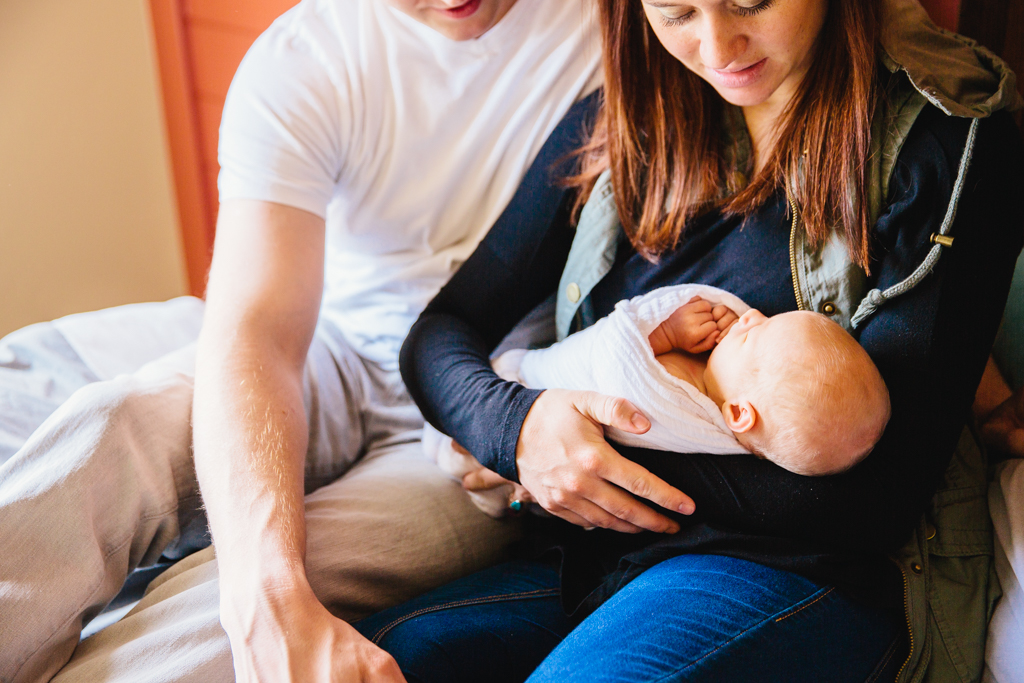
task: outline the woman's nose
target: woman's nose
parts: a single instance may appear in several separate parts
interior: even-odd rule
[[[700,54],[703,64],[708,68],[720,70],[725,70],[733,66],[746,50],[746,38],[736,28],[730,18],[717,16],[710,12],[704,22],[703,30],[700,37]]]

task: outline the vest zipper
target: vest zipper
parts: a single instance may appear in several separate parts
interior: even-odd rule
[[[792,279],[797,306],[799,310],[807,310],[800,288],[796,259],[796,240],[798,220],[797,209],[794,201],[787,197],[792,215],[792,220],[789,244],[789,251]]]
[[[904,613],[909,641],[909,648],[907,657],[901,666],[894,681],[898,683],[903,673],[912,659],[914,651],[914,641],[909,612],[909,603],[908,599],[909,589],[909,582],[905,571],[898,561],[892,560],[900,571],[903,581]]]

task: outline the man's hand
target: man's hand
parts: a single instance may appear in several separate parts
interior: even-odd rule
[[[545,510],[572,523],[586,527],[602,527],[630,533],[646,530],[669,533],[678,532],[678,524],[638,501],[630,493],[682,514],[691,514],[695,507],[692,499],[638,465],[621,456],[606,442],[602,425],[608,425],[632,433],[645,433],[650,427],[649,421],[627,401],[590,392],[549,389],[541,394],[531,408],[521,431],[516,453],[519,476],[523,485]]]
[[[405,679],[393,658],[361,635],[350,625],[330,614],[307,587],[297,592],[273,592],[266,594],[255,609],[247,614],[243,623],[226,620],[224,625],[229,635],[234,655],[235,678],[238,683],[270,682],[377,683],[405,683]]]
[[[711,350],[737,318],[736,314],[724,305],[715,305],[695,295],[689,302],[678,309],[650,334],[649,341],[656,356],[678,349],[690,353],[701,353]]]

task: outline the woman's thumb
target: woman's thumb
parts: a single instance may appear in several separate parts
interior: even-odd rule
[[[650,421],[631,403],[622,397],[613,397],[593,392],[579,392],[580,397],[576,404],[581,414],[600,424],[613,427],[625,432],[639,434],[647,432],[651,426]]]

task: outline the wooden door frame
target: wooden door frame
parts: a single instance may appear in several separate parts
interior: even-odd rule
[[[194,81],[184,22],[183,0],[149,0],[159,71],[168,140],[190,291],[195,296],[204,296],[215,231],[216,207],[211,207],[206,194],[208,183],[202,159]]]

